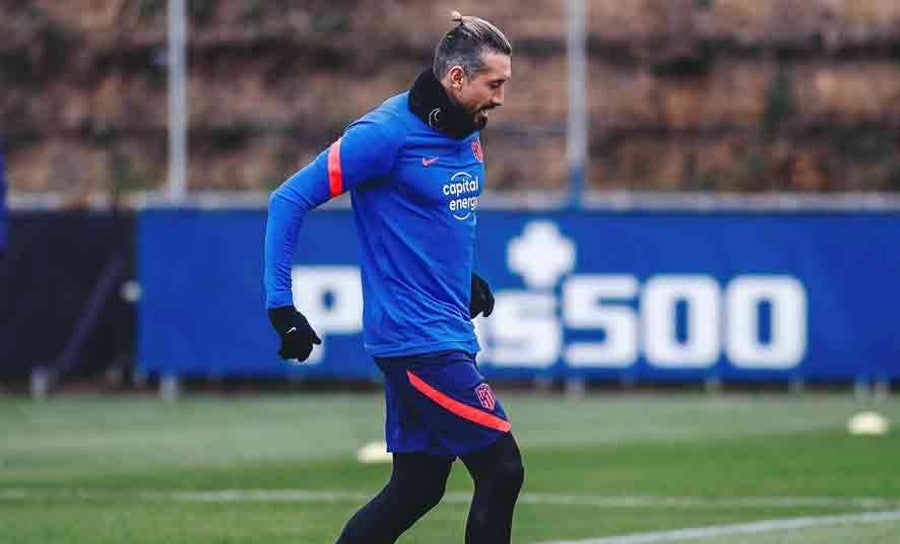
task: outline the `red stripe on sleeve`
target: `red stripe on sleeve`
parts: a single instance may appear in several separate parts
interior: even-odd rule
[[[511,424],[507,421],[488,413],[482,411],[458,401],[433,388],[413,373],[407,370],[407,375],[413,387],[437,404],[454,414],[477,424],[503,432],[508,432],[511,428]]]
[[[328,158],[328,171],[330,195],[331,198],[338,196],[344,191],[343,184],[340,157],[340,151],[341,137],[333,143],[329,149]]]

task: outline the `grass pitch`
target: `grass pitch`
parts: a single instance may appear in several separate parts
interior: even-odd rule
[[[296,395],[276,397],[234,398],[188,397],[170,405],[153,398],[104,398],[60,397],[44,402],[0,398],[0,541],[25,544],[73,543],[309,544],[332,543],[346,519],[383,484],[390,470],[388,465],[360,465],[354,458],[358,446],[381,437],[383,408],[380,395]],[[516,516],[513,541],[520,544],[594,539],[618,535],[784,519],[900,511],[900,439],[896,430],[883,437],[850,437],[843,431],[846,420],[860,408],[875,408],[900,423],[900,401],[892,398],[864,407],[847,395],[776,396],[598,395],[575,401],[552,397],[500,394],[525,456],[526,482]],[[732,542],[742,544],[819,542],[900,543],[900,522],[896,518],[868,523],[841,522],[752,534],[720,534],[714,538],[669,540],[649,535],[647,542]],[[406,544],[460,542],[471,485],[463,467],[455,466],[445,500],[399,541]]]

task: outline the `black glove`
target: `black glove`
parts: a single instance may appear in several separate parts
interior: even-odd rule
[[[268,314],[271,324],[279,335],[281,340],[281,346],[277,355],[286,360],[295,359],[302,362],[308,358],[313,348],[313,344],[318,345],[322,342],[305,317],[292,306],[285,306],[269,309]]]
[[[486,317],[490,316],[494,308],[495,300],[490,288],[486,281],[476,274],[472,273],[471,281],[470,318],[474,318],[481,312]]]

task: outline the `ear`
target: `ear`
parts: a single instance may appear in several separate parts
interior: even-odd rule
[[[454,65],[454,66],[450,68],[448,72],[449,82],[452,87],[456,87],[461,86],[463,82],[466,78],[465,76],[465,72],[462,66],[458,65]]]

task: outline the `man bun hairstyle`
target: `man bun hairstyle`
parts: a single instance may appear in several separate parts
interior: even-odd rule
[[[434,54],[433,71],[436,78],[441,80],[453,66],[460,65],[468,78],[486,69],[482,57],[483,53],[492,52],[511,55],[512,47],[505,35],[494,25],[486,20],[473,16],[465,16],[457,11],[451,11],[450,18],[457,25],[445,34],[437,46]]]

